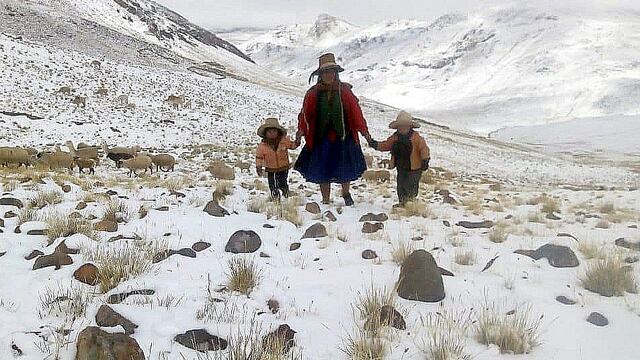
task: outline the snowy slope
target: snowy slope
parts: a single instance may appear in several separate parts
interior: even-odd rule
[[[612,115],[634,115],[640,112],[636,99],[640,96],[640,16],[637,12],[612,10],[597,13],[584,9],[546,11],[521,6],[492,8],[467,14],[452,14],[443,16],[432,22],[413,20],[392,20],[359,29],[354,28],[333,40],[334,44],[310,41],[306,34],[308,25],[297,25],[278,29],[238,44],[257,63],[303,82],[317,65],[317,56],[326,51],[334,52],[346,69],[341,78],[354,84],[364,96],[398,107],[416,111],[448,125],[467,128],[485,134],[506,126],[527,125],[564,121],[576,118]],[[287,34],[288,42],[282,42],[282,34]]]

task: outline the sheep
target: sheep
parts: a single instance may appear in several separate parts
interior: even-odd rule
[[[132,159],[140,150],[140,146],[126,147],[116,147],[109,149],[105,141],[103,141],[102,146],[103,150],[106,155],[106,157],[114,161],[117,168],[120,168],[122,165],[122,161],[125,160]]]
[[[362,176],[364,180],[369,181],[378,181],[382,182],[389,181],[390,179],[390,174],[388,170],[366,170]]]
[[[39,154],[39,161],[49,167],[50,170],[57,169],[61,169],[66,168],[73,172],[74,163],[73,156],[69,153],[60,151],[58,147],[55,152],[44,152]]]
[[[90,64],[90,66],[96,68],[96,69],[100,69],[101,67],[101,62],[97,60],[93,60]]]
[[[95,174],[95,169],[96,163],[95,159],[78,157],[77,156],[73,158],[74,164],[74,165],[78,167],[79,171],[79,173],[84,174],[84,169],[89,169],[89,174]]]
[[[136,155],[135,157],[122,161],[122,166],[129,169],[129,178],[132,174],[137,176],[136,170],[144,170],[145,174],[148,168],[152,174],[153,172],[153,162],[150,156],[144,155]]]
[[[107,88],[101,87],[94,92],[95,95],[104,96],[108,95],[109,91]]]
[[[79,144],[78,142],[77,149],[81,149],[91,147],[95,147],[95,146],[84,143],[85,142],[80,142]]]
[[[119,106],[123,106],[126,107],[129,103],[128,99],[128,95],[121,95],[117,97],[116,102]]]
[[[164,171],[162,172],[174,171],[174,168],[176,161],[173,155],[167,154],[158,154],[156,155],[152,155],[150,156],[154,165],[156,165],[156,171]]]
[[[57,92],[62,94],[65,95],[70,95],[72,91],[71,87],[67,86],[62,86]]]
[[[185,98],[186,97],[182,96],[169,95],[165,102],[168,102],[174,109],[178,110],[180,105],[183,105],[183,107],[185,102]]]
[[[210,164],[207,169],[215,178],[223,180],[235,180],[235,175],[234,168],[228,166],[222,162],[217,161]]]
[[[75,96],[71,103],[75,104],[77,107],[81,107],[85,108],[86,106],[86,102],[87,98],[84,96]]]
[[[96,166],[99,162],[98,147],[85,147],[76,149],[72,141],[69,140],[64,143],[69,149],[71,154],[74,158],[77,157],[94,160]]]
[[[19,167],[23,164],[26,168],[31,164],[32,160],[31,154],[25,149],[17,147],[2,147],[0,150],[0,164],[7,167],[11,164],[15,164]]]
[[[251,164],[247,162],[237,161],[235,165],[236,167],[240,169],[241,172],[245,171],[250,172],[251,166]]]

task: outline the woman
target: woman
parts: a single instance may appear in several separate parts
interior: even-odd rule
[[[353,200],[349,191],[351,182],[359,178],[366,169],[366,163],[359,142],[359,132],[371,143],[372,139],[368,131],[367,125],[356,97],[351,90],[351,85],[341,82],[338,73],[344,70],[335,61],[334,54],[328,53],[319,57],[319,67],[311,74],[310,81],[313,76],[318,76],[318,82],[308,90],[305,96],[302,109],[298,117],[298,131],[296,135],[296,141],[305,136],[305,145],[300,154],[294,168],[302,174],[306,180],[320,185],[323,204],[330,204],[330,183],[339,183],[342,187],[342,194],[346,206],[353,206]]]

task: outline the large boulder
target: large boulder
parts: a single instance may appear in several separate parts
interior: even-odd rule
[[[94,225],[94,229],[97,231],[112,232],[116,232],[118,229],[118,225],[115,221],[107,220],[101,220]]]
[[[95,265],[90,263],[86,263],[78,268],[73,274],[73,277],[77,280],[83,283],[93,286],[97,284],[98,280],[98,269]]]
[[[129,335],[133,334],[138,326],[134,323],[127,319],[123,316],[115,311],[107,305],[101,305],[96,315],[96,324],[102,327],[110,327],[121,326],[125,330],[125,334]]]
[[[252,253],[258,250],[262,243],[259,235],[255,232],[251,230],[239,230],[232,234],[225,247],[225,252],[230,252],[235,254],[242,253]]]
[[[579,260],[571,248],[565,246],[550,244],[545,244],[535,250],[516,250],[515,253],[533,258],[534,260],[538,260],[542,258],[546,258],[551,266],[559,268],[574,267],[579,266]]]
[[[460,221],[455,225],[460,226],[469,229],[490,228],[494,226],[494,225],[493,221],[489,220],[485,220],[485,221],[476,222],[468,221]]]
[[[368,213],[366,214],[361,216],[359,220],[359,222],[380,222],[387,221],[388,219],[388,215],[384,213],[380,213],[376,214],[372,213]]]
[[[305,232],[302,237],[302,239],[309,238],[317,238],[326,237],[327,233],[326,229],[324,225],[320,223],[316,223],[312,225],[305,231]]]
[[[9,197],[3,197],[5,198],[0,198],[0,205],[10,206],[14,206],[18,208],[23,208],[24,206],[23,202],[20,200],[15,198]]]
[[[187,331],[174,337],[174,340],[184,346],[197,351],[202,352],[224,350],[227,348],[228,344],[227,340],[214,335],[209,334],[205,329],[196,329]]]
[[[76,346],[76,355],[75,360],[145,360],[144,354],[136,340],[125,334],[119,333],[109,333],[104,331],[97,327],[90,326],[81,331],[78,338]]]
[[[72,264],[73,262],[72,258],[67,254],[60,252],[55,251],[49,255],[44,255],[37,258],[34,264],[32,269],[36,270],[51,266],[55,267],[55,270],[59,270],[63,266]]]
[[[421,249],[415,251],[405,259],[402,265],[397,287],[398,294],[401,298],[409,300],[415,300],[425,302],[437,302],[443,299],[445,295],[443,282],[441,272],[432,255],[426,251]]]
[[[228,211],[220,206],[216,200],[210,200],[206,205],[203,211],[210,215],[216,217],[223,217],[229,215],[230,215]]]
[[[316,202],[306,203],[305,210],[308,212],[312,214],[319,214],[321,211],[320,207]]]

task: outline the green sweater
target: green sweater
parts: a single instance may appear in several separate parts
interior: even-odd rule
[[[326,138],[328,132],[332,129],[336,131],[338,138],[343,139],[345,134],[343,108],[341,102],[339,91],[330,91],[331,97],[329,100],[328,91],[320,91],[318,95],[318,113],[316,129],[316,139],[321,140]]]

